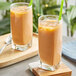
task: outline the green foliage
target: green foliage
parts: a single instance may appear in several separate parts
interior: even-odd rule
[[[0,10],[9,10],[11,2],[0,2]]]
[[[5,34],[9,32],[10,32],[10,19],[8,18],[4,18],[4,19],[0,21],[0,35]]]
[[[67,9],[65,14],[63,16],[64,21],[66,22],[71,31],[70,32],[72,37],[74,33],[74,32],[76,29],[76,6],[69,6],[71,7]]]
[[[76,6],[71,6],[71,10],[69,11],[70,13],[68,14],[70,14],[69,18],[71,26],[71,36],[73,36],[74,32],[76,29]]]
[[[57,0],[46,0],[48,1],[44,0],[32,0],[34,1],[33,6],[33,32],[38,32],[38,19],[40,15],[49,14],[56,15],[54,14],[59,14],[59,11],[56,9],[60,8],[60,5],[57,5]],[[7,0],[7,2],[0,2],[0,10],[6,10],[6,13],[3,17],[5,18],[1,21],[0,22],[0,35],[3,34],[10,32],[9,29],[10,31],[9,25],[10,27],[10,10],[9,12],[11,2],[9,1],[11,0]],[[13,2],[11,3],[18,2],[24,2],[24,0],[13,0]],[[25,2],[30,2],[30,0],[25,0]],[[46,5],[47,5],[47,6],[46,7]]]
[[[51,6],[44,8],[43,12],[45,13],[43,14],[49,14],[56,15],[54,14],[58,15],[59,13],[58,8],[60,8],[60,5],[53,5],[55,6]],[[47,12],[47,10],[48,10],[48,11]]]
[[[71,36],[73,36],[74,32],[76,29],[76,16],[75,18],[70,20],[71,26]]]
[[[74,19],[76,16],[76,6],[70,6],[69,10],[68,8],[67,10],[67,14],[69,23],[70,23],[70,20]]]
[[[57,5],[57,1],[56,3],[57,0],[52,1],[54,0],[52,0],[48,1],[50,0],[45,1],[47,0],[36,0],[36,3],[33,4],[33,22],[34,26],[35,26],[33,31],[36,32],[38,32],[38,20],[39,16],[43,15],[46,14],[44,15],[50,14],[54,15],[59,14],[59,11],[56,9],[60,8],[60,5]]]

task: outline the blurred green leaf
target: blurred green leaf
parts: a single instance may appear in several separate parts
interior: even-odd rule
[[[43,9],[44,14],[50,14],[55,15],[56,14],[55,10],[56,12],[59,7],[60,9],[60,5],[56,5],[52,6],[46,7]]]
[[[50,13],[57,14],[59,13],[57,9],[61,7],[60,6],[59,4],[58,6],[56,1],[58,0],[46,0],[48,1],[44,0],[34,0],[37,2],[35,3],[34,1],[33,6],[33,30],[34,32],[38,32],[38,20],[39,16],[45,14],[45,11],[47,15],[49,13],[52,14]],[[1,21],[0,22],[0,34],[3,34],[9,32],[9,26],[10,28],[9,24],[10,26],[10,21],[9,16],[10,10],[9,12],[11,2],[10,1],[10,0],[7,2],[0,2],[0,10],[8,10],[6,12],[6,16],[5,14],[3,18],[5,18]],[[24,0],[12,0],[12,3],[17,2],[24,2]],[[49,6],[49,7],[46,8],[45,5],[46,4],[50,5]],[[25,2],[30,2],[30,0],[25,0]],[[56,9],[56,10],[55,11],[55,9]]]
[[[70,20],[74,19],[76,16],[76,6],[69,6],[71,7],[67,10],[68,22],[70,22]]]
[[[71,25],[75,31],[76,29],[76,16],[75,18],[70,20]]]
[[[64,21],[68,24],[66,25],[69,26],[70,30],[71,36],[73,36],[74,32],[76,29],[76,6],[71,5],[68,9],[67,7],[65,14],[63,16]],[[67,29],[68,29],[68,28],[67,27]]]
[[[36,25],[34,23],[33,25],[33,32],[38,32],[38,29]]]
[[[4,19],[0,21],[0,29],[5,27],[10,24],[10,19],[8,18],[4,18]]]
[[[43,10],[41,6],[41,15],[43,15]]]
[[[1,2],[0,0],[0,10],[9,10],[10,8],[10,6],[11,2]]]
[[[4,19],[0,21],[0,35],[5,34],[9,32],[10,32],[10,19],[8,18],[4,18]]]
[[[75,5],[72,9],[71,13],[70,14],[70,19],[74,19],[76,16],[76,7]]]
[[[62,16],[64,21],[65,21],[67,25],[69,25],[68,18],[66,14],[63,14]]]
[[[53,9],[60,8],[60,5],[53,5],[55,6],[47,7],[46,6],[45,10],[49,10]]]

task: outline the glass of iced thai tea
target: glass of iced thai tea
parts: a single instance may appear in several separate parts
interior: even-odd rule
[[[46,69],[44,70],[49,70],[53,71],[59,67],[61,59],[62,44],[62,20],[60,21],[58,20],[58,16],[54,15],[44,15],[40,17],[39,16],[39,20],[38,24],[39,22],[38,26],[39,38],[38,37],[39,41],[39,50],[40,62],[41,68]]]
[[[33,27],[33,19],[32,10],[32,6],[29,6],[29,3],[21,2],[17,2],[19,3],[15,3],[11,4],[10,9],[10,20],[11,26],[12,40],[12,48],[15,49],[23,51],[27,49],[28,47],[32,46],[32,35],[33,31],[32,33]]]

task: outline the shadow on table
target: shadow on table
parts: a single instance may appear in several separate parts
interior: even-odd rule
[[[30,75],[27,76],[36,76],[29,70],[31,69],[27,69],[25,72]]]
[[[71,60],[64,56],[63,57],[63,58],[72,64],[76,67],[76,62],[71,61]]]

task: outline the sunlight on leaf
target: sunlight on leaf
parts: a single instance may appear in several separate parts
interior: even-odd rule
[[[0,10],[9,10],[10,8],[10,6],[11,2],[1,2],[0,0]]]
[[[68,21],[70,21],[70,20],[75,18],[76,16],[76,6],[70,6],[70,7],[67,11]]]

